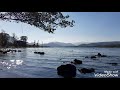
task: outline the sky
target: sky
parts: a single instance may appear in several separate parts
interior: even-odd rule
[[[29,24],[21,23],[10,22],[2,21],[0,19],[0,33],[2,29],[7,33],[11,35],[14,33],[19,37],[24,35],[28,37],[28,42],[34,42],[35,39],[37,43],[38,39],[39,41],[39,43],[58,42],[72,43],[81,42],[96,42],[113,41],[120,41],[120,12],[63,12],[63,15],[68,15],[70,16],[69,20],[74,20],[75,22],[74,27],[60,28],[59,26],[57,29],[54,33],[55,34],[51,34],[33,26],[27,25]]]

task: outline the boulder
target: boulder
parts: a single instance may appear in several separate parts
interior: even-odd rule
[[[46,53],[42,52],[33,52],[36,54],[44,55]]]
[[[96,55],[99,57],[103,56],[99,53]]]
[[[91,59],[95,59],[97,57],[95,56],[91,56]]]
[[[82,61],[77,59],[74,59],[73,63],[76,64],[82,64]]]
[[[11,51],[10,50],[0,50],[0,53],[4,54],[8,54],[6,53]]]
[[[57,68],[57,74],[62,76],[66,78],[71,78],[76,76],[76,67],[74,65],[70,64],[65,64],[67,65],[62,65]]]
[[[86,73],[90,73],[95,72],[95,69],[91,68],[90,69],[84,68],[80,69],[78,69],[80,72],[85,74]]]
[[[113,65],[114,66],[118,65],[118,63],[107,63]]]
[[[101,57],[107,57],[107,55],[101,55]]]
[[[4,51],[3,54],[7,54],[7,51]]]
[[[87,55],[85,58],[89,58]]]
[[[105,55],[103,55],[99,53],[95,56],[102,57],[108,57]]]
[[[36,54],[38,54],[38,52],[33,52]]]
[[[42,55],[46,54],[43,52],[38,52],[38,54]]]
[[[12,52],[17,52],[17,50],[9,50]]]
[[[18,50],[18,52],[21,52],[21,50]]]

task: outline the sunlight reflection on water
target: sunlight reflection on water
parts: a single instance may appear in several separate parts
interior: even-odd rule
[[[21,65],[22,65],[23,61],[24,60],[10,60],[9,62],[5,61],[0,62],[2,65],[2,66],[7,68],[8,69],[13,68],[11,67],[16,68],[16,66]]]
[[[10,60],[10,62],[12,62],[14,64],[18,65],[22,65],[23,61],[24,60]]]

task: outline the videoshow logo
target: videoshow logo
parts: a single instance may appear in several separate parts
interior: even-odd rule
[[[104,71],[104,73],[94,73],[95,77],[104,77],[102,78],[107,77],[112,77],[110,78],[114,77],[118,77],[118,70],[114,71],[106,71],[108,70]]]

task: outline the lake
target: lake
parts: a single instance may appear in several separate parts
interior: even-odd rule
[[[95,77],[95,74],[103,74],[107,71],[111,71],[116,73],[119,76],[116,78],[120,78],[120,56],[120,48],[94,48],[76,47],[47,47],[45,48],[16,48],[18,49],[22,51],[23,52],[17,52],[4,54],[0,54],[0,78],[64,78],[58,75],[57,74],[57,67],[64,64],[67,64],[74,60],[74,59],[78,59],[83,61],[83,64],[77,65],[75,65],[77,69],[85,68],[94,68],[95,70],[95,72],[86,74],[81,73],[77,70],[77,74],[75,78],[98,78],[100,77]],[[95,55],[100,52],[102,54],[106,55],[109,57],[104,57],[98,58],[94,60],[90,58],[85,58],[86,56],[91,57],[89,56]],[[34,54],[35,51],[42,51],[46,53],[44,55]],[[115,66],[107,63],[117,63],[119,64]],[[102,78],[104,78],[103,76]]]

